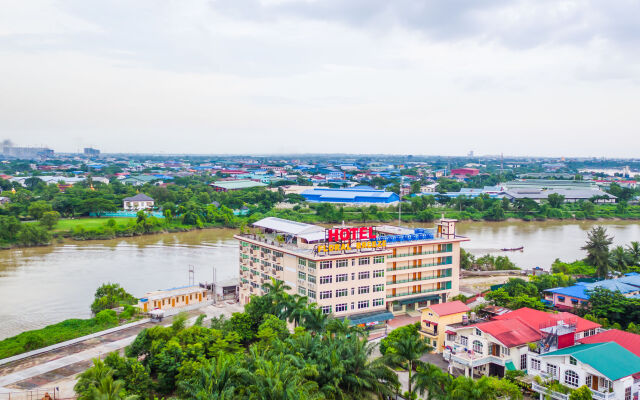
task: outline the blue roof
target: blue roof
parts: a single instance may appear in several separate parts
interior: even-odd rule
[[[572,286],[564,287],[560,287],[546,290],[546,292],[555,293],[559,295],[568,296],[586,300],[590,298],[586,292],[587,289],[585,285],[574,285]]]
[[[340,189],[322,188],[317,188],[306,190],[300,194],[308,201],[315,202],[349,202],[380,203],[389,203],[399,201],[399,196],[394,193],[375,189],[367,186]]]
[[[604,280],[591,283],[585,282],[579,282],[572,286],[554,288],[546,290],[546,292],[554,293],[561,295],[573,297],[581,299],[589,299],[588,291],[597,287],[601,287],[613,291],[618,291],[623,294],[632,293],[640,290],[640,276],[626,276],[622,278]]]

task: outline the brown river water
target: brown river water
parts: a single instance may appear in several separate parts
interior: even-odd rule
[[[187,285],[189,281],[189,265],[194,266],[195,282],[211,282],[213,267],[217,268],[218,280],[237,277],[238,269],[238,248],[232,236],[235,231],[227,229],[211,229],[181,233],[173,233],[99,241],[69,241],[46,247],[6,250],[0,251],[0,339],[31,329],[35,329],[70,318],[86,318],[91,316],[89,308],[96,288],[104,282],[117,282],[135,296],[141,296],[151,290]],[[459,224],[458,233],[472,239],[463,246],[476,255],[490,253],[507,255],[523,269],[538,266],[547,269],[555,258],[572,261],[585,256],[579,247],[584,243],[587,232],[596,222],[509,222],[495,223],[471,222]],[[602,223],[615,238],[615,244],[626,244],[633,240],[640,240],[640,222],[611,221]],[[514,248],[524,246],[524,251],[504,253],[499,248]]]

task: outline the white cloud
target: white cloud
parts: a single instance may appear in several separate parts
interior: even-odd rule
[[[465,7],[452,7],[445,2],[311,1],[210,2],[206,1],[120,1],[104,2],[77,0],[28,6],[14,1],[0,19],[0,130],[20,144],[46,143],[60,151],[71,151],[89,143],[108,151],[140,152],[257,153],[286,151],[436,154],[492,153],[574,155],[633,155],[633,146],[619,146],[619,142],[639,141],[636,127],[640,121],[634,110],[638,96],[638,53],[629,50],[638,42],[628,14],[636,10],[635,3],[613,2],[605,11],[595,2],[558,1],[468,2]],[[620,19],[620,26],[610,23],[614,17]]]

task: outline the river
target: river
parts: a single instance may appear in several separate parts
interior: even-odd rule
[[[225,228],[181,233],[173,233],[100,241],[68,241],[54,246],[0,251],[0,339],[31,329],[36,329],[69,318],[87,318],[91,316],[89,308],[96,288],[104,282],[117,282],[136,297],[152,290],[187,285],[189,281],[189,265],[194,267],[195,282],[211,282],[214,265],[219,280],[236,277],[238,270],[238,248],[233,237],[234,231]],[[497,223],[475,222],[459,223],[458,233],[472,239],[463,246],[476,255],[491,253],[508,255],[522,269],[537,266],[547,269],[555,258],[571,261],[585,256],[580,249],[586,238],[587,232],[596,222],[505,222]],[[640,222],[611,221],[602,223],[615,238],[615,244],[626,244],[633,240],[640,240]],[[524,251],[504,253],[499,248],[514,248],[524,246]]]

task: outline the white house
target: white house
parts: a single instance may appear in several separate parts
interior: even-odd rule
[[[154,207],[154,199],[144,194],[140,193],[132,197],[128,197],[123,199],[123,207],[125,211],[138,211],[148,209]]]

